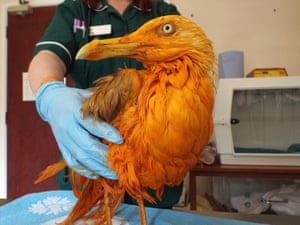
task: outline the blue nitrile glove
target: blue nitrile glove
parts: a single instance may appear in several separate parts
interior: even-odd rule
[[[118,131],[108,123],[97,121],[90,117],[83,119],[80,110],[83,100],[93,94],[88,90],[67,87],[63,82],[57,81],[44,84],[40,87],[36,95],[36,104],[37,110],[42,119],[50,124],[60,150],[69,167],[73,169],[78,173],[86,177],[94,179],[98,178],[100,175],[112,179],[117,179],[116,174],[109,169],[109,166],[106,161],[107,151],[107,146],[99,141],[99,137],[114,143],[119,144],[123,142],[123,140]]]

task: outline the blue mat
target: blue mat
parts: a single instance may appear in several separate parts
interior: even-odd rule
[[[0,225],[53,225],[57,222],[61,222],[67,215],[76,201],[76,200],[71,191],[47,191],[49,192],[44,192],[25,195],[7,204],[0,207]],[[244,222],[235,220],[216,218],[180,212],[173,210],[166,210],[151,208],[146,208],[148,225],[259,225],[256,223]],[[133,205],[122,204],[119,208],[117,213],[113,220],[113,225],[140,225],[140,220],[138,208],[137,206]],[[81,224],[80,222],[75,224]]]

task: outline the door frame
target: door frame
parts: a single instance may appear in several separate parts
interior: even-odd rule
[[[8,8],[12,6],[18,5],[14,2],[9,3],[0,3],[0,37],[0,198],[7,198],[7,126],[6,122],[7,102],[7,42],[7,37],[6,32],[7,34],[8,18]],[[30,4],[33,8],[38,7],[44,7],[56,5],[64,0],[30,0]]]

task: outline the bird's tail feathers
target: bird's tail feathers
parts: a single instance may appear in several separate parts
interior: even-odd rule
[[[39,176],[34,182],[34,184],[37,184],[55,175],[60,171],[66,167],[67,165],[66,161],[62,159],[58,162],[48,166],[45,170],[43,170]]]
[[[76,173],[72,170],[70,170],[70,178],[72,186],[72,190],[74,194],[78,200],[71,211],[66,220],[58,225],[65,225],[74,224],[78,220],[89,221],[93,221],[93,224],[101,224],[105,222],[107,217],[108,209],[110,214],[112,217],[115,213],[119,205],[123,202],[124,196],[124,189],[120,186],[118,181],[112,180],[107,179],[102,177],[96,180],[92,180],[84,177]],[[67,166],[66,161],[62,159],[58,162],[48,166],[40,175],[35,181],[34,183],[37,184],[55,175],[60,171]],[[108,194],[108,199],[105,199],[105,194]],[[104,204],[108,204],[109,208],[108,206]]]
[[[73,224],[74,222],[79,220],[89,224],[90,222],[93,224],[104,224],[107,218],[108,213],[112,218],[115,213],[119,205],[123,202],[124,196],[124,190],[120,186],[118,181],[106,179],[102,177],[96,180],[86,179],[86,181],[81,189],[81,192],[77,192],[78,199],[72,210],[66,219],[59,225],[66,225]]]

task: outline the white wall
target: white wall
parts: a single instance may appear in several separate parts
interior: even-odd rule
[[[245,59],[245,75],[255,68],[278,67],[285,67],[289,75],[300,75],[300,0],[184,0],[171,0],[179,9],[183,15],[190,18],[200,25],[214,43],[216,52],[219,53],[228,50],[239,50],[244,51]]]

